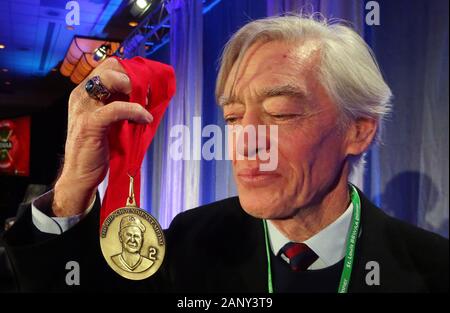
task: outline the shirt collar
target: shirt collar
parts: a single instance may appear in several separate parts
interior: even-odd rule
[[[353,204],[350,203],[349,207],[333,222],[313,236],[303,242],[318,255],[320,261],[324,263],[325,266],[330,266],[340,261],[345,256],[347,235],[350,227],[353,210]],[[291,241],[274,226],[270,220],[267,221],[269,239],[272,251],[276,255],[278,255],[279,251],[286,243]]]

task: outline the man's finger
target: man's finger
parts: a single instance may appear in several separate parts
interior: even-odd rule
[[[102,76],[101,74],[106,71],[108,71],[112,70],[121,73],[126,74],[126,72],[117,59],[113,58],[107,58],[107,59],[100,63],[90,74],[90,75],[85,78],[74,90],[74,92],[79,93],[79,94],[85,92],[85,86],[88,80],[95,76]]]
[[[153,122],[153,117],[147,110],[137,103],[126,102],[122,101],[115,101],[107,105],[100,107],[93,112],[95,120],[99,123],[101,127],[107,127],[116,122],[124,120],[128,120],[143,124]]]
[[[71,93],[71,98],[75,101],[69,101],[70,108],[74,106],[73,103],[77,105],[72,109],[84,111],[87,109],[91,109],[103,104],[90,97],[85,90],[87,81],[95,76],[99,76],[102,82],[111,92],[115,92],[129,94],[131,90],[130,82],[128,76],[123,76],[111,74],[111,71],[121,73],[126,75],[126,71],[120,64],[118,60],[114,58],[107,58],[92,71],[90,75],[83,80]],[[106,71],[106,78],[101,74]]]
[[[107,59],[100,63],[92,72],[90,76],[100,75],[102,72],[108,69],[114,70],[119,72],[126,73],[125,69],[121,66],[118,60],[114,58],[107,58]]]
[[[124,73],[109,69],[105,69],[99,76],[101,81],[106,88],[112,93],[121,93],[126,95],[130,94],[132,89],[130,80],[128,76]]]

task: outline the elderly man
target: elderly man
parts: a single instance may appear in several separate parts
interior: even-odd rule
[[[260,160],[250,158],[256,148],[245,143],[243,160],[233,157],[233,168],[239,196],[214,203],[179,214],[166,232],[168,251],[162,269],[147,281],[133,282],[121,279],[105,265],[97,242],[99,201],[95,195],[97,186],[105,176],[108,166],[108,148],[105,138],[109,125],[120,120],[130,120],[140,123],[151,123],[153,117],[140,106],[124,102],[113,102],[107,105],[89,98],[83,86],[79,86],[72,92],[69,103],[69,124],[64,167],[53,191],[34,202],[33,212],[23,217],[7,235],[8,247],[24,290],[74,290],[64,284],[66,261],[75,260],[80,262],[84,283],[77,287],[83,290],[110,290],[270,292],[320,292],[439,291],[448,290],[448,241],[436,235],[406,224],[387,216],[367,200],[361,192],[347,182],[349,175],[375,139],[381,121],[390,108],[391,91],[385,82],[370,50],[358,34],[346,26],[329,24],[309,18],[290,16],[256,20],[246,25],[231,38],[224,50],[216,91],[218,101],[223,108],[225,121],[231,125],[278,125],[278,166],[274,171],[260,171]],[[107,88],[116,93],[129,94],[131,90],[130,80],[116,60],[107,60],[95,72]],[[61,228],[49,235],[52,222]],[[30,226],[31,214],[37,230]]]

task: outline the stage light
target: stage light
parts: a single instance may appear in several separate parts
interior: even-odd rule
[[[105,59],[108,54],[110,54],[111,50],[111,45],[107,44],[104,44],[102,45],[94,51],[94,55],[93,57],[95,61],[99,61]]]
[[[2,71],[3,72],[7,72],[10,71],[6,68],[3,68]]]
[[[4,49],[6,46],[4,44],[0,44],[0,49]]]
[[[152,3],[152,1],[150,0],[137,0],[131,2],[133,3],[130,9],[130,14],[135,18],[140,17],[151,7]]]
[[[148,2],[145,0],[137,0],[136,3],[136,4],[140,9],[144,9],[148,6]]]
[[[10,84],[11,86],[11,82],[9,81],[5,81],[5,83],[4,84],[9,86]]]
[[[138,24],[139,23],[135,21],[131,21],[127,24],[132,27],[136,27]]]

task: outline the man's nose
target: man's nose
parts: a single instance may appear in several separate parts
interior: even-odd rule
[[[241,125],[244,129],[238,134],[237,141],[237,153],[241,154],[243,157],[253,159],[255,158],[259,150],[263,149],[270,150],[270,143],[268,131],[269,126],[265,124],[265,123],[261,117],[259,112],[251,111],[247,111],[244,115],[241,121]]]

